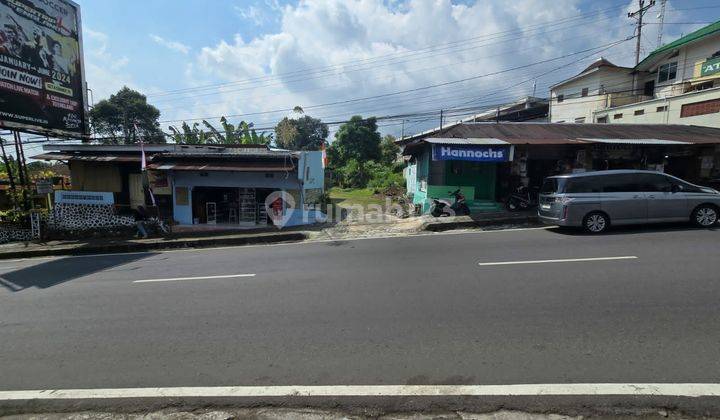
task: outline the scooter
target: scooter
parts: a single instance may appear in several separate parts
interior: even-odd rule
[[[516,211],[529,210],[538,206],[537,192],[533,189],[532,193],[529,188],[521,184],[510,195],[505,202],[505,206],[508,211]]]
[[[452,204],[445,200],[441,200],[437,198],[432,198],[433,202],[431,207],[430,214],[434,217],[457,215],[469,215],[470,211],[467,205],[465,196],[458,190],[448,193],[455,198]]]

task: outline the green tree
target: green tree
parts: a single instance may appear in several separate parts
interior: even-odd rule
[[[146,96],[127,87],[123,87],[115,94],[97,103],[90,111],[90,120],[95,134],[103,137],[105,143],[120,144],[126,144],[137,143],[141,135],[144,142],[151,143],[165,143],[165,138],[159,123],[160,111],[152,105],[147,103]]]
[[[326,139],[328,135],[328,127],[319,119],[313,118],[304,114],[301,118],[291,118],[285,117],[278,123],[275,129],[276,146],[287,149],[308,151],[319,150],[326,143]]]
[[[203,130],[196,122],[191,128],[185,121],[179,130],[173,126],[170,127],[173,139],[176,143],[199,144],[269,144],[273,139],[272,134],[258,133],[253,127],[253,123],[248,123],[242,120],[236,125],[229,123],[225,117],[221,117],[220,121],[222,129],[218,129],[206,120],[201,121],[207,130]]]
[[[377,130],[377,120],[373,117],[364,119],[360,116],[353,116],[349,121],[341,126],[335,136],[335,140],[329,148],[328,156],[332,167],[338,168],[346,165],[351,159],[361,163],[372,160],[379,160],[381,153],[380,146],[381,138],[380,134]]]
[[[381,163],[389,166],[395,163],[400,152],[400,148],[395,142],[396,138],[391,135],[387,135],[383,137],[380,146],[380,161]]]

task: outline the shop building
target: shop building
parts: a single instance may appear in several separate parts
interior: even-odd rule
[[[102,145],[45,145],[46,152],[33,158],[38,159],[68,161],[74,190],[109,193],[120,211],[143,205],[150,207],[154,198],[160,217],[179,225],[194,225],[203,224],[248,227],[262,226],[269,223],[265,201],[273,192],[283,192],[285,198],[284,209],[291,207],[285,225],[315,223],[322,216],[316,208],[324,190],[324,173],[321,152],[297,152],[275,149],[262,145],[181,145],[170,144],[144,146],[147,157],[147,181],[140,170],[141,156],[139,145],[106,146]]]
[[[407,162],[404,174],[408,193],[412,195],[414,204],[422,211],[428,211],[432,198],[450,199],[449,192],[460,188],[468,199],[471,212],[496,211],[512,189],[521,183],[527,186],[539,187],[544,177],[557,174],[609,169],[649,169],[669,173],[695,183],[717,186],[720,181],[720,128],[677,125],[638,125],[522,123],[473,123],[456,124],[442,131],[409,137],[398,141]]]

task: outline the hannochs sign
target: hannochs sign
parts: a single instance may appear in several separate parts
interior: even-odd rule
[[[446,160],[460,160],[482,162],[504,162],[512,160],[510,146],[493,146],[471,145],[450,145],[432,144],[433,160],[437,161]]]

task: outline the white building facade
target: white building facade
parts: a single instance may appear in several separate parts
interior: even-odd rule
[[[678,124],[720,127],[720,21],[681,38],[654,51],[633,69],[618,67],[601,59],[579,75],[551,87],[550,122],[580,123],[584,122],[646,124]],[[592,91],[603,84],[605,91],[599,88],[593,96]]]

